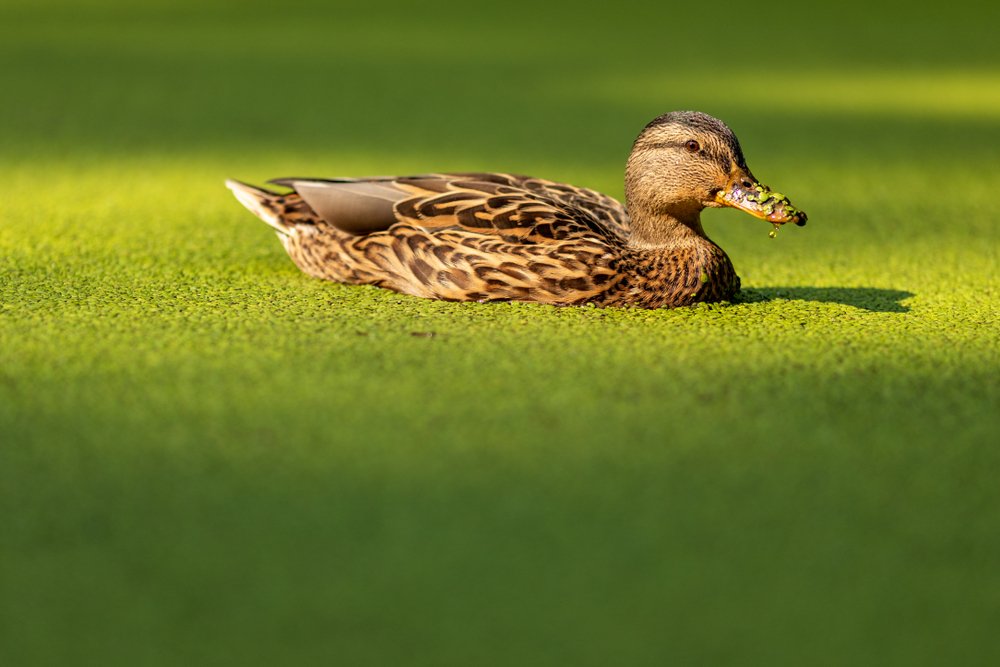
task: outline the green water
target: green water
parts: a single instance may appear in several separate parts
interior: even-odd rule
[[[602,9],[574,5],[364,4],[4,2],[0,10],[0,377],[0,664],[615,665],[993,665],[1000,659],[995,630],[1000,607],[1000,413],[996,193],[1000,187],[1000,61],[996,8],[911,6],[904,15],[870,5],[760,7],[752,29],[707,7],[626,2]],[[659,312],[433,302],[312,280],[295,269],[268,228],[245,211],[222,185],[223,179],[502,170],[573,182],[621,196],[624,159],[640,127],[659,113],[697,108],[726,120],[740,137],[751,169],[809,213],[809,224],[766,239],[767,223],[729,209],[705,212],[705,228],[733,259],[745,285],[739,303]]]

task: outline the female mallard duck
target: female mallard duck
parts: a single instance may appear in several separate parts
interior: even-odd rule
[[[804,226],[807,217],[783,196],[760,184],[748,168],[735,135],[723,122],[700,112],[673,112],[654,119],[639,135],[628,158],[625,183],[626,205],[593,190],[528,177],[494,173],[440,174],[396,178],[338,179],[283,178],[270,182],[293,190],[284,195],[230,180],[226,183],[243,205],[274,228],[293,261],[307,274],[337,282],[376,285],[415,296],[461,301],[532,301],[558,305],[593,303],[602,306],[672,307],[731,299],[739,288],[739,279],[727,254],[706,236],[699,217],[705,207],[732,206],[777,225],[792,222]]]

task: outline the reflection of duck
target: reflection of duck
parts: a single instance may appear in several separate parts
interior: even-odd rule
[[[560,305],[591,303],[610,306],[671,307],[730,299],[739,289],[739,280],[727,255],[705,236],[699,217],[705,207],[733,206],[771,222],[805,224],[806,216],[783,197],[760,185],[747,168],[737,138],[723,122],[699,112],[674,112],[649,122],[634,144],[626,168],[626,209],[618,201],[592,190],[528,177],[494,173],[438,174],[411,177],[356,179],[276,179],[273,183],[293,189],[284,195],[232,181],[226,183],[243,205],[276,229],[292,260],[309,275],[345,283],[377,285],[415,296],[462,301],[532,301]]]

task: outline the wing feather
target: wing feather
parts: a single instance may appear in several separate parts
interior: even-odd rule
[[[358,236],[386,230],[399,222],[430,231],[463,230],[500,237],[506,241],[521,243],[549,243],[585,237],[612,245],[621,245],[628,236],[628,216],[621,204],[612,198],[592,190],[528,177],[493,173],[465,173],[461,174],[433,174],[409,177],[358,179],[276,179],[271,182],[293,188],[320,217],[338,229]]]

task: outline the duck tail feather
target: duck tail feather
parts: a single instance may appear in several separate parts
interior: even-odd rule
[[[281,234],[288,234],[291,229],[282,221],[280,213],[281,209],[277,200],[282,196],[278,193],[232,179],[226,179],[225,185],[242,205]]]

